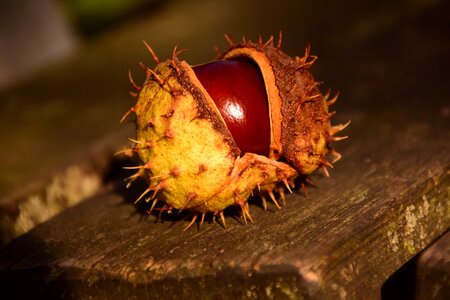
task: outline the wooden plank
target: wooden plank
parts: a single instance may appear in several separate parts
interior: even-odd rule
[[[416,294],[416,298],[423,300],[429,299],[442,300],[450,298],[450,232],[448,232],[443,236],[441,237],[422,253],[418,256],[417,267]]]
[[[113,134],[105,135],[93,145],[86,146],[83,152],[83,156],[73,160],[68,159],[64,165],[57,168],[38,179],[30,182],[0,198],[0,246],[33,228],[38,224],[44,222],[65,209],[72,206],[97,193],[107,183],[116,163],[112,155],[119,149],[123,149],[123,142],[130,133],[131,126],[125,127]]]
[[[236,218],[228,217],[229,229],[225,230],[216,223],[208,224],[200,230],[182,231],[187,222],[174,216],[165,216],[163,222],[155,222],[157,215],[143,217],[130,203],[137,196],[124,193],[120,190],[105,190],[102,194],[67,211],[12,242],[0,250],[0,280],[8,293],[31,294],[63,294],[70,297],[123,298],[148,296],[167,299],[199,297],[228,298],[312,298],[316,299],[341,298],[378,298],[382,284],[394,271],[445,231],[449,227],[450,143],[449,132],[441,130],[448,124],[448,119],[425,114],[423,109],[435,109],[429,107],[410,109],[407,115],[396,109],[377,113],[355,112],[350,141],[341,144],[345,157],[335,168],[330,179],[316,179],[320,187],[311,189],[307,198],[298,192],[288,196],[286,208],[279,210],[272,206],[266,213],[256,204],[250,206],[256,223],[244,225]]]

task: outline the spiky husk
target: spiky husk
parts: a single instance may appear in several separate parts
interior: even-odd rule
[[[231,205],[243,205],[254,189],[272,189],[280,181],[292,182],[297,175],[296,171],[287,164],[270,159],[266,157],[250,153],[240,157],[238,149],[212,101],[198,83],[192,70],[186,63],[175,60],[159,64],[153,73],[147,78],[139,95],[138,101],[134,109],[137,117],[137,136],[138,154],[144,163],[140,168],[141,175],[149,180],[149,186],[143,197],[163,199],[170,207],[201,212],[219,212]]]
[[[160,63],[152,49],[146,45],[158,65],[155,70],[146,68],[147,77],[142,88],[138,86],[130,79],[137,92],[138,102],[129,112],[136,112],[137,136],[132,150],[138,152],[143,164],[136,167],[137,173],[129,179],[144,177],[148,182],[148,187],[139,199],[153,200],[152,209],[157,201],[165,201],[167,209],[191,210],[194,214],[191,225],[200,213],[202,222],[206,213],[210,212],[221,215],[223,221],[223,210],[232,205],[240,205],[244,220],[251,219],[248,209],[247,199],[255,191],[263,197],[267,193],[278,207],[274,194],[275,189],[284,200],[284,184],[289,190],[298,174],[309,175],[320,167],[328,177],[327,167],[333,167],[324,157],[328,154],[334,156],[334,163],[341,155],[329,147],[329,143],[346,137],[334,137],[335,133],[345,128],[348,124],[332,127],[329,120],[333,114],[328,112],[328,107],[335,102],[336,98],[329,100],[329,94],[321,95],[317,83],[308,70],[317,57],[310,56],[308,47],[304,56],[293,59],[281,52],[281,37],[276,47],[272,37],[264,44],[261,39],[256,43],[244,41],[237,45],[226,35],[231,47],[227,52],[219,55],[219,59],[250,59],[259,67],[265,83],[269,104],[271,128],[271,141],[269,158],[249,152],[242,156],[214,102],[196,77],[192,69],[186,62],[178,60],[176,48],[171,60]]]
[[[245,57],[255,62],[259,67],[263,76],[270,105],[272,136],[270,157],[277,159],[282,155],[300,173],[306,175],[315,171],[322,163],[327,152],[327,139],[330,135],[329,131],[330,125],[327,102],[319,90],[318,85],[308,70],[317,57],[310,57],[308,47],[304,57],[293,59],[275,47],[270,42],[267,44],[246,42],[233,45],[231,49],[223,55],[223,59],[235,59]]]

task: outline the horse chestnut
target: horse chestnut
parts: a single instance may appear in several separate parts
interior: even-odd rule
[[[217,61],[193,67],[195,74],[211,97],[219,110],[238,147],[242,153],[254,153],[268,156],[270,144],[270,124],[268,102],[263,79],[257,66],[249,62],[243,61],[227,60],[229,61]]]
[[[125,114],[124,119],[131,111],[136,114],[136,139],[130,139],[136,144],[125,152],[137,152],[143,163],[130,168],[138,171],[129,178],[131,182],[140,177],[148,181],[148,187],[137,200],[153,201],[149,213],[158,201],[164,202],[161,211],[174,209],[192,211],[193,217],[187,228],[193,224],[200,215],[200,226],[208,212],[220,216],[225,227],[224,209],[234,204],[241,208],[244,221],[251,220],[247,199],[256,192],[262,197],[265,208],[265,194],[279,207],[274,191],[284,200],[284,187],[290,191],[299,175],[305,176],[320,168],[328,175],[327,168],[340,158],[340,154],[330,148],[330,143],[344,138],[333,136],[349,124],[330,126],[330,119],[333,114],[328,112],[328,107],[337,100],[321,93],[309,70],[317,57],[310,56],[308,47],[304,56],[292,58],[281,51],[281,33],[278,43],[274,45],[273,36],[264,44],[261,38],[255,43],[248,40],[238,44],[226,36],[231,48],[219,56],[217,61],[193,67],[177,58],[179,52],[175,49],[171,59],[161,62],[150,47],[144,42],[157,64],[154,70],[144,66],[147,76],[142,88],[129,79],[136,90],[137,103]],[[324,157],[328,154],[335,157],[331,163]]]

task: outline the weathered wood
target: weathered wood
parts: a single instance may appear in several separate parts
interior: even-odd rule
[[[37,225],[48,220],[53,216],[95,194],[101,190],[113,168],[116,160],[111,155],[123,147],[123,142],[130,134],[130,127],[125,127],[121,130],[105,136],[92,146],[85,147],[82,158],[72,161],[67,161],[61,170],[56,169],[36,180],[30,182],[0,198],[0,246],[31,229]]]
[[[440,238],[422,253],[418,256],[417,267],[416,294],[417,299],[425,300],[428,299],[442,300],[450,298],[450,232],[448,232]]]
[[[298,193],[287,196],[287,204],[281,211],[272,207],[267,213],[255,204],[250,207],[256,222],[245,226],[236,219],[228,218],[229,229],[225,230],[216,223],[206,224],[201,231],[193,230],[182,232],[187,221],[178,220],[173,224],[170,219],[157,223],[155,214],[144,219],[129,202],[136,197],[107,189],[100,195],[65,212],[14,241],[0,251],[0,279],[11,293],[63,293],[67,296],[80,297],[116,298],[149,296],[166,299],[184,297],[252,298],[256,297],[333,298],[378,298],[382,284],[394,271],[445,231],[450,226],[449,197],[450,136],[448,132],[441,130],[448,120],[426,114],[420,109],[410,109],[407,115],[396,109],[369,114],[363,111],[355,113],[351,140],[342,144],[345,157],[336,167],[330,179],[318,179],[319,187],[311,189],[307,198]]]
[[[394,273],[384,284],[381,291],[383,300],[410,299],[430,300],[428,299],[439,300],[450,299],[450,232],[447,232],[436,240],[423,251],[411,259]]]

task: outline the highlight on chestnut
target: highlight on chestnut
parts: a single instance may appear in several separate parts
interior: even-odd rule
[[[147,188],[135,202],[144,201],[149,202],[148,214],[157,209],[162,213],[166,211],[190,211],[192,218],[185,230],[197,222],[202,225],[207,214],[220,217],[222,224],[226,229],[224,210],[231,206],[239,207],[245,223],[253,220],[249,210],[248,200],[251,195],[260,196],[263,208],[267,209],[267,196],[280,209],[279,201],[285,202],[285,189],[291,192],[297,182],[304,189],[306,183],[313,183],[307,176],[319,169],[328,177],[328,170],[341,156],[330,144],[348,137],[335,135],[351,123],[331,126],[330,120],[334,113],[329,111],[329,107],[337,100],[337,96],[330,98],[330,93],[322,94],[318,83],[310,73],[310,69],[317,57],[311,55],[308,46],[303,56],[290,57],[281,50],[282,38],[281,32],[276,45],[272,35],[266,42],[260,36],[256,42],[244,39],[238,43],[225,34],[230,47],[213,61],[193,67],[178,57],[181,52],[175,48],[170,59],[161,62],[151,47],[144,42],[157,66],[153,70],[141,63],[147,77],[141,87],[136,84],[129,73],[130,81],[135,91],[131,93],[138,101],[124,116],[121,122],[133,112],[136,116],[136,137],[129,140],[135,144],[120,152],[130,156],[137,152],[141,164],[125,168],[137,170],[129,179],[129,184],[140,178],[146,182]]]

